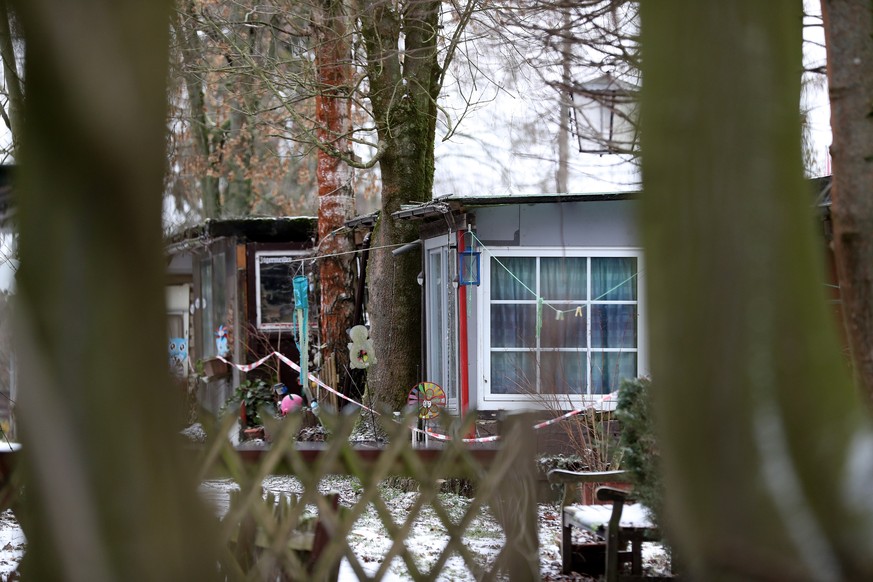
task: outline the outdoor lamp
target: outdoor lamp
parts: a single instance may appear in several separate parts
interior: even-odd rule
[[[478,250],[475,236],[468,224],[468,230],[463,234],[464,246],[464,250],[459,253],[459,281],[460,285],[474,285],[478,286],[480,282],[481,254]]]

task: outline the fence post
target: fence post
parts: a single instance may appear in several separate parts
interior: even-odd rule
[[[499,565],[498,570],[507,574],[512,581],[540,580],[536,487],[536,467],[534,459],[536,452],[536,440],[532,427],[535,422],[534,414],[528,413],[507,415],[502,429],[503,447],[497,465],[508,464],[507,478],[503,479],[495,497],[494,509],[495,517],[504,529],[506,540],[504,548],[498,557]]]

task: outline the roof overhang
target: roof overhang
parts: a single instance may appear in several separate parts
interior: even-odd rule
[[[437,198],[429,202],[418,204],[406,205],[391,215],[398,219],[421,219],[456,212],[463,212],[466,208],[514,205],[547,204],[627,200],[638,198],[639,192],[615,192],[613,193],[556,194],[491,195],[465,196],[450,195]]]

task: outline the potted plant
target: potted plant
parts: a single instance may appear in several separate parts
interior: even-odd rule
[[[240,416],[243,431],[247,438],[264,438],[264,425],[261,415],[266,413],[276,416],[277,412],[273,389],[263,379],[251,380],[247,379],[239,384],[231,397],[225,404],[224,409],[240,405]]]

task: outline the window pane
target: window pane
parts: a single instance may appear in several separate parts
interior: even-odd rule
[[[534,353],[530,352],[491,352],[491,394],[536,394],[536,374]]]
[[[214,334],[220,325],[229,326],[228,315],[228,295],[227,291],[228,285],[226,256],[224,252],[216,253],[213,257],[213,274],[212,285],[213,289],[212,296],[213,300],[212,302]]]
[[[591,336],[592,346],[603,348],[637,348],[637,305],[615,305],[593,304],[591,308],[592,317]]]
[[[607,300],[613,301],[637,299],[637,277],[633,276],[637,273],[637,259],[632,257],[605,258],[591,258],[592,296],[592,301]]]
[[[542,393],[567,394],[581,394],[586,392],[587,377],[586,368],[587,353],[583,352],[542,352],[541,357],[541,367],[540,372]]]
[[[580,312],[584,315],[578,318],[573,311],[563,313],[563,319],[556,320],[555,311],[547,307],[543,308],[540,345],[544,348],[564,348],[587,347],[586,318],[584,314],[586,310],[584,306]],[[554,304],[555,308],[561,310],[569,309],[568,304]]]
[[[216,355],[216,350],[214,338],[215,330],[213,318],[213,299],[212,264],[210,258],[202,258],[200,265],[200,298],[201,302],[200,319],[200,329],[202,341],[200,348],[201,355],[205,359]]]
[[[259,325],[264,327],[273,328],[291,327],[293,323],[294,308],[295,304],[293,292],[293,276],[302,275],[303,262],[298,259],[287,256],[258,256],[258,263],[260,287],[259,292],[261,316]]]
[[[425,281],[427,292],[428,302],[427,306],[429,319],[427,343],[428,355],[428,380],[436,383],[441,386],[445,385],[445,379],[443,375],[445,335],[447,331],[444,321],[444,303],[443,298],[444,286],[442,270],[442,257],[439,250],[428,252],[428,269]]]
[[[498,257],[491,260],[491,298],[497,300],[536,300],[535,294],[529,290],[536,291],[536,259],[525,257]]]
[[[581,301],[587,298],[587,258],[579,258],[549,257],[541,259],[541,294],[546,301],[553,300]]]
[[[534,348],[536,344],[536,305],[491,305],[491,347],[507,347]]]
[[[636,353],[604,352],[593,352],[591,356],[592,362],[592,386],[591,393],[596,394],[604,394],[616,391],[623,379],[633,378],[637,376]]]

